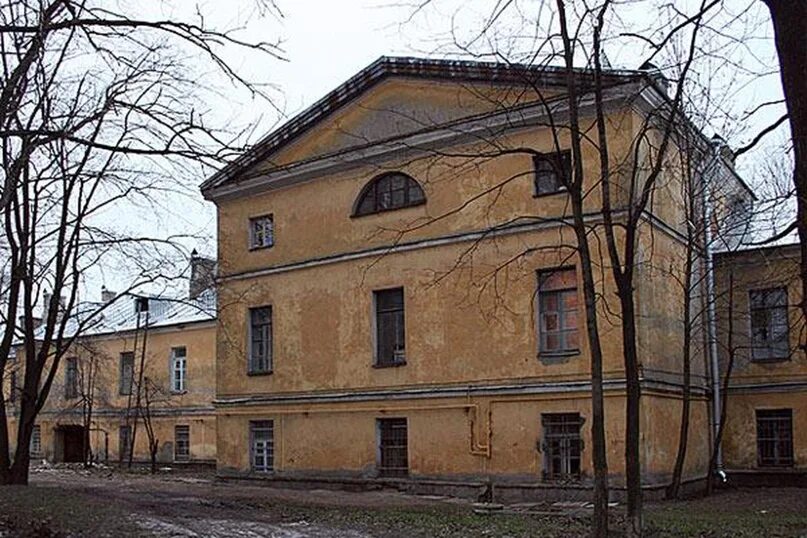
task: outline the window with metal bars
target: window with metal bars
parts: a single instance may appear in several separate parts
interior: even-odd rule
[[[272,419],[271,420],[255,421],[250,422],[251,469],[256,472],[271,472],[274,468],[274,454],[273,423]]]
[[[543,440],[542,446],[543,458],[543,472],[544,478],[549,480],[576,479],[580,476],[583,443],[580,432],[583,421],[581,416],[577,413],[542,414]]]
[[[404,298],[403,287],[393,289],[374,291],[374,299],[376,319],[376,351],[375,362],[377,366],[395,366],[405,364],[406,360],[405,353],[405,329]]]
[[[75,357],[66,358],[65,367],[65,398],[70,399],[78,397],[78,359]]]
[[[426,202],[425,194],[417,181],[407,175],[400,172],[390,172],[379,176],[370,181],[362,190],[354,209],[354,216],[359,216],[419,205]]]
[[[533,161],[535,170],[534,183],[534,195],[539,196],[561,192],[565,191],[568,183],[571,177],[571,150],[565,150],[563,151],[548,153],[534,156]]]
[[[578,318],[578,298],[576,274],[575,269],[557,269],[559,270],[541,271],[538,275],[539,345],[539,353],[555,354],[577,353],[579,349]]]
[[[792,421],[792,409],[777,409],[775,410],[756,410],[758,465],[762,467],[777,466],[791,466],[794,462]]]
[[[250,320],[249,333],[248,368],[248,373],[253,374],[272,372],[272,306],[266,306],[249,309],[249,316]]]
[[[751,323],[752,355],[753,360],[769,360],[784,359],[789,356],[789,332],[787,287],[777,287],[758,290],[750,290],[749,297]]]
[[[174,461],[188,461],[190,458],[190,429],[188,425],[176,425],[175,428],[174,455]]]
[[[408,431],[406,418],[386,418],[377,420],[378,450],[378,467],[379,475],[383,477],[402,477],[408,475]]]
[[[184,392],[186,388],[187,358],[186,347],[175,347],[171,349],[171,387],[173,392]]]

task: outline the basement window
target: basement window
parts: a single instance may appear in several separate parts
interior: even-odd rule
[[[42,448],[41,447],[41,429],[40,425],[34,425],[33,428],[30,443],[30,456],[37,456],[41,455]]]
[[[174,459],[176,461],[188,461],[190,458],[190,433],[188,425],[175,425]]]
[[[794,460],[792,422],[792,409],[778,409],[776,410],[756,410],[758,466],[763,467],[780,467],[793,466]]]
[[[751,323],[752,353],[752,360],[780,360],[789,358],[789,332],[787,287],[776,287],[759,290],[750,290],[749,297]]]
[[[262,421],[250,421],[251,469],[256,472],[271,472],[274,468],[274,454],[273,423],[272,419]]]
[[[408,431],[406,418],[385,418],[377,420],[378,452],[378,467],[379,475],[383,477],[404,477],[408,475]]]
[[[543,439],[542,447],[543,457],[543,477],[548,480],[561,480],[576,479],[580,478],[581,462],[581,455],[583,444],[580,432],[583,421],[579,413],[555,413],[542,415]]]

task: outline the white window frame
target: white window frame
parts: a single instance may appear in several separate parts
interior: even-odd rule
[[[273,214],[268,214],[255,217],[249,218],[249,246],[250,250],[268,248],[274,246],[274,223]]]
[[[249,425],[250,457],[250,467],[251,471],[259,473],[270,473],[274,471],[274,420],[269,419],[265,420],[250,421]],[[270,432],[269,438],[258,440],[256,434],[258,432],[266,432]],[[262,464],[256,464],[256,460],[258,456],[262,456]]]
[[[184,346],[171,347],[170,371],[171,387],[172,392],[177,393],[182,393],[187,391],[187,348]],[[177,354],[179,350],[182,350],[182,355]]]

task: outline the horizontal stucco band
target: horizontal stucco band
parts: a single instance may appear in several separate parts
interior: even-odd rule
[[[796,392],[807,391],[807,381],[800,381],[798,382],[779,382],[757,383],[738,384],[729,386],[728,391],[734,393],[769,393]]]
[[[176,417],[190,415],[206,415],[211,416],[215,413],[215,408],[211,406],[198,406],[194,407],[153,408],[151,408],[150,415],[154,417]],[[53,417],[67,416],[72,417],[82,415],[82,409],[78,407],[73,409],[50,411],[44,410],[40,412],[40,416],[52,418]],[[91,411],[93,416],[104,417],[124,417],[126,413],[126,408],[106,408]],[[135,409],[133,408],[130,413],[130,416],[134,417]]]
[[[242,397],[220,397],[213,401],[216,407],[230,407],[271,404],[298,403],[329,403],[416,399],[425,398],[450,398],[474,396],[516,396],[546,394],[590,392],[592,384],[588,381],[520,384],[505,384],[478,386],[462,386],[371,390],[339,391],[330,392],[263,395],[257,395]],[[682,388],[679,384],[657,379],[641,379],[642,389],[647,391],[678,394]],[[604,388],[608,391],[617,391],[624,390],[626,386],[625,379],[604,380]],[[693,387],[694,396],[703,396],[707,393],[704,388]]]

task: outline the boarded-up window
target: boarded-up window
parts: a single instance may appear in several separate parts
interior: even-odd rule
[[[267,373],[271,371],[272,367],[272,309],[269,305],[264,307],[252,308],[249,312],[250,323],[249,330],[249,347],[248,354],[249,358],[248,373]]]
[[[37,455],[41,455],[42,448],[41,445],[41,429],[40,425],[34,425],[33,428],[30,443],[30,452],[32,456]]]
[[[775,410],[756,410],[757,431],[758,461],[759,466],[790,466],[794,463],[792,417],[792,409],[779,409]]]
[[[65,398],[71,399],[78,397],[78,360],[74,357],[70,357],[65,359]]]
[[[188,461],[190,457],[190,433],[188,425],[175,425],[174,457],[175,461]]]
[[[266,215],[250,219],[250,248],[254,249],[271,247],[274,243],[274,230],[273,215]]]
[[[120,461],[127,461],[129,458],[131,446],[131,426],[119,426],[118,452]]]
[[[260,472],[269,472],[273,470],[274,466],[274,453],[273,420],[266,420],[264,421],[256,421],[250,422],[251,452],[251,467],[253,471]]]
[[[571,177],[571,152],[568,150],[558,152],[548,153],[536,156],[533,158],[535,171],[534,184],[534,193],[536,196],[555,193],[564,191]]]
[[[759,360],[783,359],[789,357],[789,333],[787,291],[786,287],[778,287],[760,290],[751,290],[749,293],[751,324],[752,350],[752,359]]]
[[[376,365],[381,366],[393,366],[405,363],[405,324],[403,287],[394,289],[375,291],[374,296],[376,319]]]
[[[548,354],[555,353],[576,353],[579,349],[578,320],[578,298],[576,272],[573,268],[539,272],[538,278],[539,343],[539,352]]]
[[[377,420],[377,432],[379,444],[378,451],[378,468],[380,476],[391,477],[399,477],[408,475],[408,434],[406,418],[386,418]]]
[[[186,390],[186,376],[187,366],[186,347],[176,347],[171,349],[171,386],[173,392],[182,392]]]
[[[580,434],[582,419],[578,413],[542,414],[543,440],[542,449],[544,457],[544,477],[551,480],[562,479],[573,479],[579,477],[582,447],[582,440]]]
[[[120,361],[119,390],[119,394],[124,395],[128,395],[132,393],[132,387],[134,376],[134,352],[124,352],[120,354]]]

